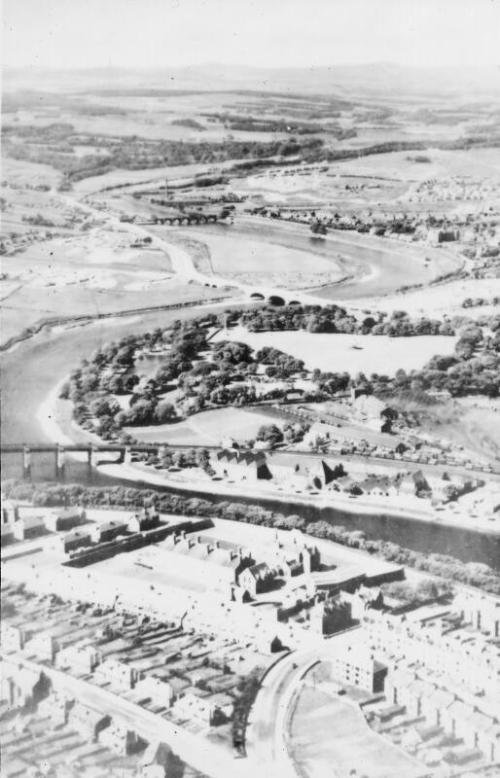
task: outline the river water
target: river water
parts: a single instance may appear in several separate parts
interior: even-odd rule
[[[130,333],[135,333],[166,325],[174,319],[197,315],[195,309],[149,314],[124,319],[104,320],[94,324],[40,334],[2,356],[2,399],[1,410],[3,443],[44,442],[51,443],[36,416],[40,403],[57,383],[63,380],[80,361],[101,345]],[[484,562],[500,570],[500,537],[452,527],[446,527],[378,513],[369,516],[346,513],[336,509],[290,504],[286,505],[278,501],[238,499],[238,501],[261,505],[285,513],[296,513],[310,520],[324,519],[350,528],[363,530],[367,537],[393,541],[405,547],[420,551],[449,554],[464,561]],[[121,483],[105,476],[94,474],[93,478],[102,484]],[[84,481],[88,478],[88,471],[83,467],[73,480]],[[215,501],[221,499],[201,492],[190,495]],[[137,482],[136,487],[154,488],[148,484]],[[50,473],[50,462],[46,464]]]

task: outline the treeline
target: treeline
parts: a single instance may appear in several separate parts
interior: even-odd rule
[[[294,120],[287,118],[280,119],[272,118],[259,118],[249,115],[211,112],[201,114],[210,120],[216,120],[224,124],[227,129],[234,131],[259,132],[277,132],[301,135],[327,133],[340,140],[356,137],[358,133],[353,129],[344,129],[338,123],[321,124],[317,122]]]
[[[392,337],[408,337],[422,335],[455,335],[455,327],[452,321],[426,318],[411,319],[405,311],[395,311],[389,316],[383,312],[365,316],[361,321],[341,307],[334,304],[324,306],[314,305],[294,305],[284,306],[277,309],[270,306],[254,309],[242,312],[240,323],[253,332],[267,331],[304,330],[315,333],[329,333],[386,335]]]
[[[500,574],[488,565],[473,562],[465,563],[451,556],[411,550],[393,542],[366,538],[365,534],[358,530],[352,531],[341,525],[333,525],[324,520],[312,521],[294,514],[288,515],[255,505],[223,501],[212,502],[208,500],[123,486],[107,487],[91,487],[80,485],[40,484],[24,481],[3,481],[2,490],[7,499],[29,500],[41,507],[76,505],[105,508],[135,508],[153,504],[160,513],[226,519],[285,530],[298,529],[314,537],[329,540],[382,557],[389,561],[414,568],[448,580],[475,586],[494,594],[500,594]]]
[[[61,396],[73,402],[73,414],[77,423],[107,439],[123,437],[122,428],[167,423],[204,409],[233,405],[247,405],[259,401],[284,399],[287,388],[261,386],[258,395],[255,378],[262,366],[265,377],[285,381],[294,376],[306,376],[304,361],[271,347],[265,347],[255,352],[245,343],[230,341],[208,342],[208,334],[222,322],[214,313],[187,321],[176,320],[169,328],[135,336],[131,335],[102,347],[71,373],[69,382],[62,389]],[[393,376],[375,373],[352,376],[341,369],[335,372],[315,370],[309,375],[316,387],[301,399],[305,401],[320,401],[345,391],[354,379],[359,392],[381,396],[425,396],[429,392],[448,392],[454,397],[479,394],[495,397],[500,396],[500,315],[486,317],[480,324],[467,325],[467,318],[442,321],[424,318],[412,321],[404,311],[396,311],[389,318],[383,314],[367,315],[360,321],[339,306],[331,305],[324,308],[317,306],[289,306],[241,311],[233,310],[221,315],[227,325],[242,324],[253,330],[306,330],[312,332],[371,334],[396,337],[438,334],[451,335],[460,330],[454,354],[434,356],[422,369],[407,371],[398,368]],[[136,364],[143,353],[158,346],[164,350],[161,364],[152,378],[140,381]],[[175,402],[163,399],[162,395],[177,387]],[[131,395],[125,408],[116,398],[120,395]],[[209,349],[211,360],[202,358]]]
[[[56,123],[42,127],[29,125],[16,126],[8,125],[3,128],[2,133],[5,154],[14,158],[48,164],[64,173],[71,182],[90,176],[100,175],[116,168],[132,170],[199,163],[214,164],[234,159],[251,161],[273,157],[299,156],[308,159],[314,156],[322,145],[321,139],[313,138],[278,140],[266,142],[229,140],[214,142],[208,141],[192,142],[142,138],[138,136],[113,137],[103,135],[77,132],[70,123]],[[105,150],[105,154],[91,153],[78,157],[73,154],[75,145],[82,145]]]

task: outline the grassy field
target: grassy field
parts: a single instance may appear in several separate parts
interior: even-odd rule
[[[395,152],[383,154],[378,154],[357,159],[346,160],[331,163],[331,170],[341,175],[372,176],[377,176],[397,179],[403,181],[425,180],[436,178],[444,178],[452,176],[463,176],[500,178],[500,149],[475,149],[473,153],[469,151],[450,151],[431,148],[422,153],[430,159],[430,163],[420,163],[413,161],[418,152]]]
[[[291,725],[290,745],[292,756],[303,778],[342,778],[355,775],[370,778],[416,778],[425,774],[425,768],[417,766],[415,762],[370,729],[361,714],[352,704],[324,691],[320,687],[304,687],[300,694]]]
[[[492,306],[481,306],[464,309],[461,305],[466,298],[476,298],[481,297],[488,300],[494,295],[500,293],[500,281],[493,279],[480,279],[466,278],[403,293],[375,296],[369,295],[357,298],[353,298],[350,302],[355,306],[390,312],[403,309],[411,316],[428,316],[438,318],[445,316],[465,316],[475,318],[486,315],[492,315],[499,310]]]
[[[34,186],[44,185],[52,187],[56,187],[61,180],[61,174],[48,165],[38,164],[22,160],[17,160],[6,157],[2,157],[2,180],[5,180],[12,184],[23,186],[27,185]]]
[[[305,331],[265,332],[250,332],[245,328],[240,326],[230,329],[228,333],[220,332],[213,341],[228,339],[247,343],[256,350],[266,346],[277,348],[304,361],[307,368],[338,372],[347,371],[353,374],[363,372],[367,374],[378,373],[393,375],[400,368],[407,370],[420,368],[435,354],[453,354],[456,338],[445,336],[420,336],[409,338],[391,338],[387,336],[366,336],[342,334],[310,333]]]
[[[275,423],[275,419],[270,419],[267,415],[247,410],[229,407],[196,414],[179,423],[142,427],[126,428],[130,433],[141,442],[167,442],[171,444],[194,445],[220,445],[224,439],[234,437],[238,441],[244,441],[255,437],[260,426],[264,424]]]

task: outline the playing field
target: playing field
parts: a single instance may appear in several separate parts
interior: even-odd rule
[[[300,695],[291,723],[290,750],[302,778],[338,778],[353,775],[369,778],[417,778],[426,774],[425,768],[371,730],[360,713],[354,705],[324,691],[319,687],[304,687]]]
[[[304,331],[264,332],[249,332],[246,328],[238,326],[227,331],[221,331],[215,336],[214,341],[228,339],[249,344],[253,349],[258,350],[266,346],[273,347],[304,361],[306,367],[311,370],[318,368],[323,371],[341,372],[346,371],[352,374],[363,372],[368,375],[375,373],[394,375],[398,369],[410,370],[421,368],[434,355],[447,355],[453,353],[456,338],[447,336],[419,336],[408,338],[391,338],[387,336],[366,336],[343,334],[313,333]]]
[[[255,437],[259,428],[264,424],[275,423],[268,416],[243,409],[229,407],[195,414],[184,421],[174,424],[156,425],[148,427],[141,427],[126,428],[130,433],[141,442],[166,442],[172,445],[220,445],[225,439],[233,437],[239,441],[244,441]]]

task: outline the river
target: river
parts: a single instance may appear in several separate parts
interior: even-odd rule
[[[102,320],[89,324],[42,333],[20,344],[2,357],[2,397],[1,414],[3,443],[50,442],[36,418],[39,405],[56,383],[62,381],[79,362],[105,343],[126,335],[165,326],[174,319],[190,317],[204,309],[191,309],[152,313],[132,317]],[[356,515],[332,508],[322,508],[270,500],[238,498],[244,502],[256,504],[286,513],[296,513],[310,520],[324,519],[354,529],[362,529],[368,537],[389,540],[418,551],[449,554],[465,561],[483,562],[500,569],[500,537],[452,527],[428,524],[403,517],[388,516],[381,513],[370,515]],[[221,499],[200,491],[191,495],[213,500]],[[120,483],[115,479],[98,476],[99,483]],[[138,487],[154,488],[150,485],[137,482]]]

